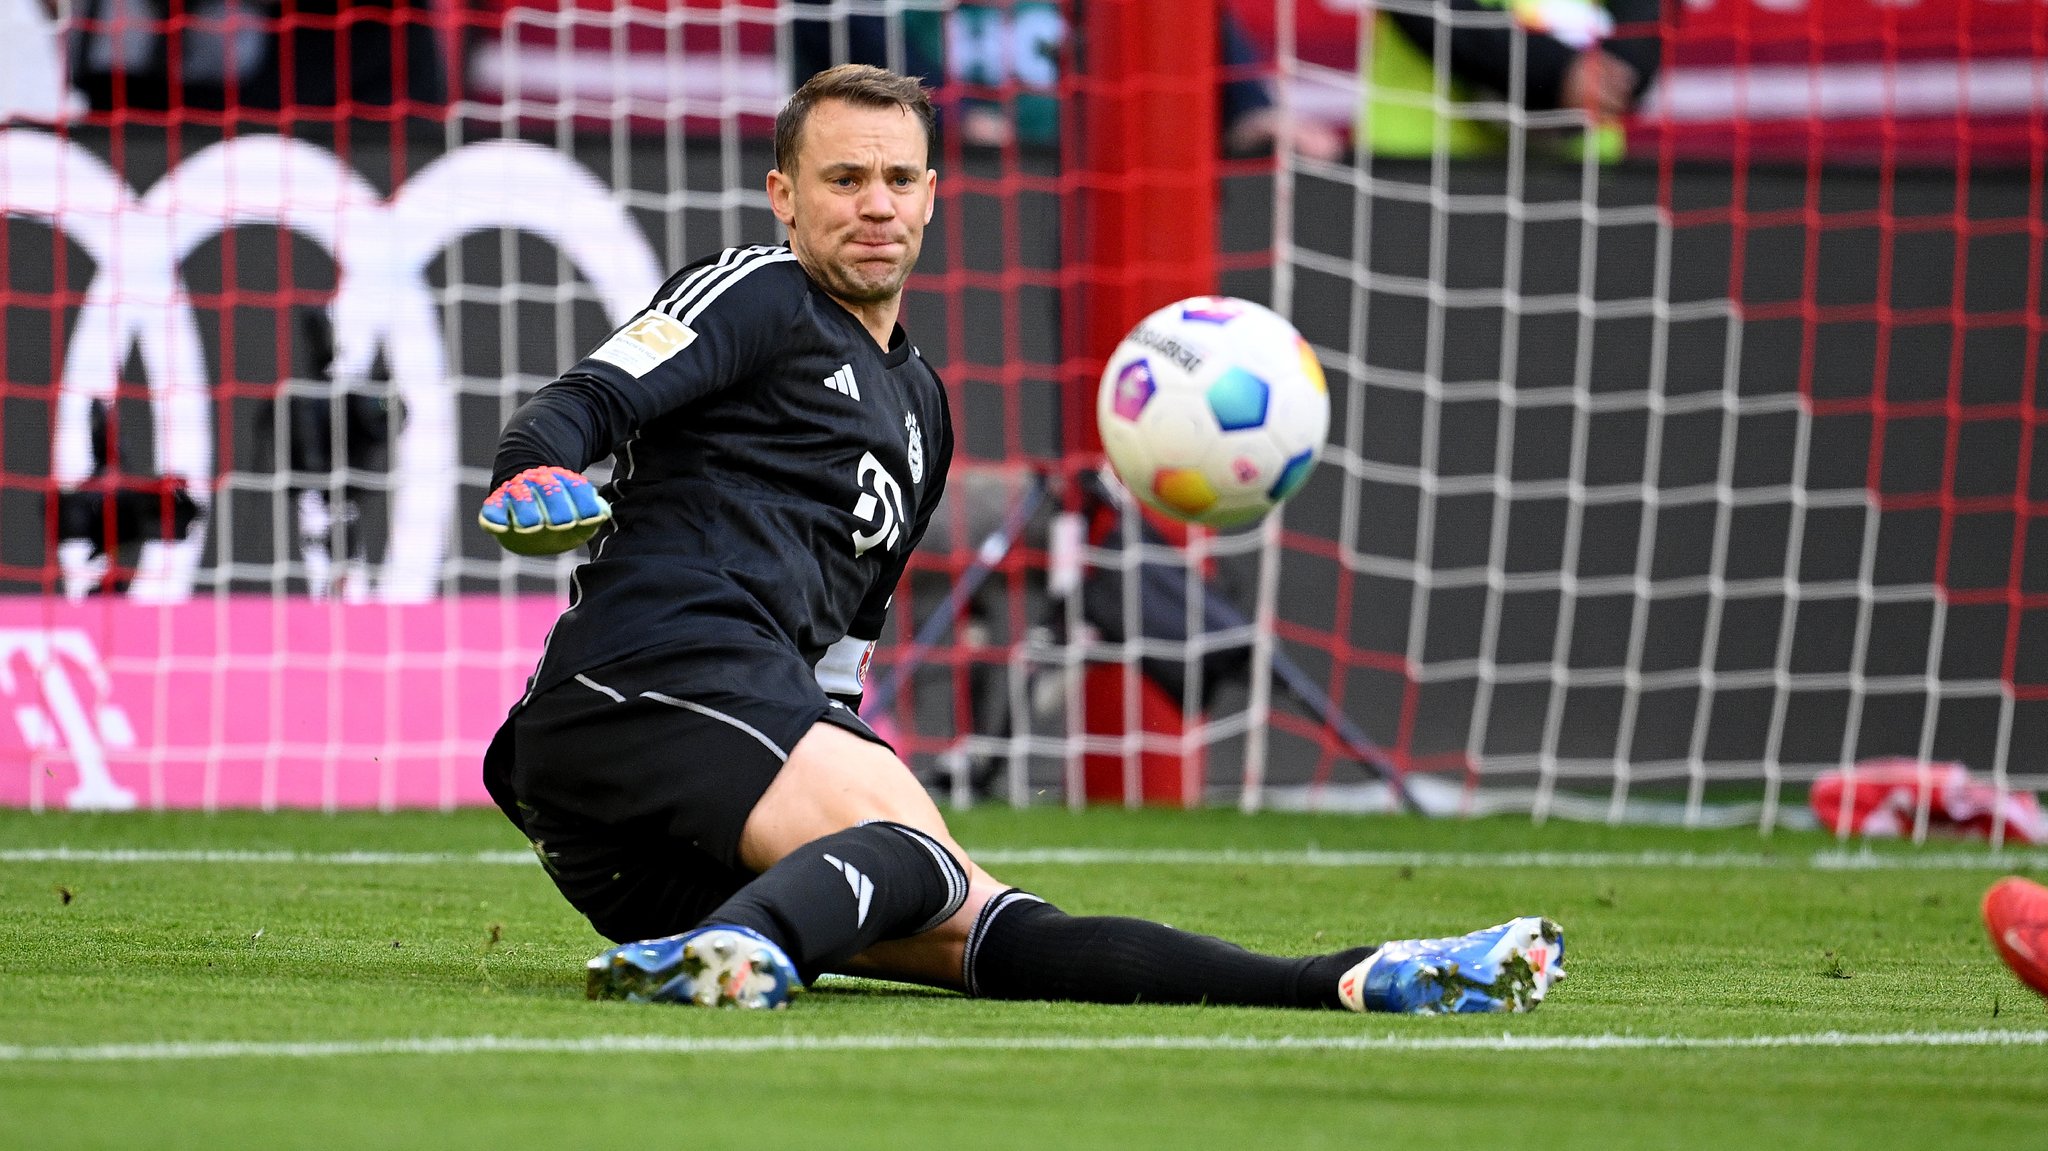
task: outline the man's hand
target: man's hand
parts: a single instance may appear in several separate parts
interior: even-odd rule
[[[1613,120],[1625,117],[1634,109],[1635,89],[1639,76],[1635,68],[1625,61],[1595,46],[1580,52],[1569,66],[1560,95],[1561,107],[1583,110],[1600,120]]]
[[[563,553],[587,541],[610,516],[610,508],[587,480],[578,473],[562,467],[550,466],[525,469],[498,487],[483,503],[477,522],[507,550],[520,555],[539,556]]]

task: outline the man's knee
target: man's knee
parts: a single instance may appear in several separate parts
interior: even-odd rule
[[[805,978],[836,969],[880,941],[921,935],[953,919],[969,895],[969,874],[953,853],[921,830],[885,820],[875,820],[826,835],[798,848],[711,913],[706,923],[737,924],[755,929],[783,946]]]
[[[888,749],[829,723],[818,723],[801,739],[746,821],[740,841],[740,861],[756,872],[763,871],[800,846],[865,822],[884,820],[924,832],[964,864],[965,858],[945,826],[942,816],[911,772]]]
[[[910,937],[878,942],[842,968],[843,973],[964,990],[966,946],[986,904],[1011,889],[969,863],[970,882],[967,898],[951,917],[927,931]]]

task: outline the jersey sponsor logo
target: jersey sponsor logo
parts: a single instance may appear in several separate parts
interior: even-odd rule
[[[591,358],[611,364],[638,378],[688,347],[698,336],[692,328],[661,312],[648,312],[618,331],[591,354]]]
[[[921,483],[924,476],[925,453],[920,425],[914,413],[906,413],[905,422],[907,437],[907,446],[908,466],[913,483]]]
[[[823,382],[827,387],[856,401],[861,399],[859,387],[849,364],[842,364],[832,375],[824,378]]]
[[[858,464],[857,482],[863,490],[853,510],[855,516],[865,523],[873,525],[872,531],[853,531],[854,554],[857,558],[879,543],[893,548],[901,537],[905,520],[903,496],[899,482],[889,474],[872,452],[866,452]]]

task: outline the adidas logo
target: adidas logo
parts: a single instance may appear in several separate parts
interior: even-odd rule
[[[860,391],[854,377],[850,364],[844,364],[823,381],[826,386],[856,401],[861,399]]]
[[[856,926],[862,926],[868,912],[873,892],[873,884],[870,878],[851,865],[828,853],[823,853],[823,858],[843,874],[858,902]]]

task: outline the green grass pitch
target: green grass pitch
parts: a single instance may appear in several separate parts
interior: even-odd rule
[[[987,810],[955,816],[957,835],[999,875],[1080,913],[1134,913],[1288,954],[1395,937],[1457,933],[1527,913],[1551,914],[1566,926],[1569,977],[1533,1015],[1419,1019],[1234,1009],[983,1003],[894,985],[828,980],[783,1013],[743,1014],[583,1000],[580,964],[600,947],[495,814],[0,816],[0,1148],[571,1148],[627,1145],[771,1148],[1388,1147],[1522,1144],[1549,1147],[2040,1147],[2048,1144],[2048,1007],[1999,966],[1977,920],[1977,899],[2001,871],[2048,870],[2048,856],[1951,843],[1844,854],[1821,836],[1339,817]]]

